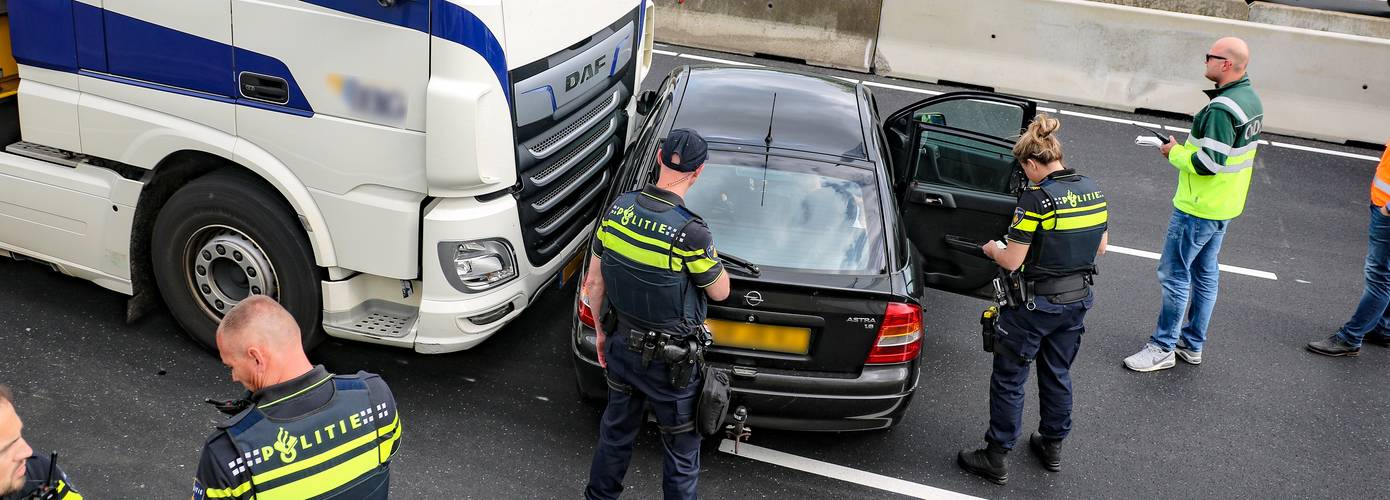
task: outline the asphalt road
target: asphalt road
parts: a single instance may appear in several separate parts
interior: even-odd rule
[[[1109,498],[1159,496],[1235,498],[1384,498],[1390,452],[1390,350],[1368,346],[1361,358],[1329,359],[1304,352],[1303,343],[1331,333],[1346,319],[1360,294],[1371,161],[1273,146],[1262,148],[1246,213],[1231,225],[1222,251],[1222,263],[1276,274],[1277,280],[1224,272],[1204,363],[1151,374],[1129,373],[1119,361],[1141,347],[1154,325],[1159,299],[1154,260],[1112,251],[1100,259],[1099,296],[1074,371],[1076,394],[1074,433],[1066,443],[1063,473],[1047,473],[1025,450],[1012,454],[1010,485],[998,487],[962,473],[953,465],[956,449],[980,445],[986,425],[989,356],[979,351],[977,315],[985,303],[945,293],[930,293],[922,384],[904,423],[886,432],[811,434],[755,430],[753,445],[959,493],[992,498]],[[89,498],[186,498],[202,442],[221,415],[199,401],[239,392],[220,363],[190,342],[166,313],[126,325],[123,296],[29,263],[0,260],[0,381],[15,387],[28,438],[37,451],[59,450],[61,463]],[[406,435],[393,468],[392,490],[398,498],[575,498],[581,493],[595,440],[600,409],[577,401],[566,334],[574,290],[549,290],[517,321],[475,350],[434,356],[331,339],[310,356],[335,372],[366,370],[384,375],[399,400]],[[1097,179],[1110,199],[1112,245],[1142,251],[1160,251],[1177,176],[1153,151],[1135,147],[1132,126],[1064,113],[1061,132],[1069,165]],[[707,498],[895,498],[889,492],[722,453],[711,440],[704,455],[701,493]],[[653,427],[640,438],[628,481],[632,498],[656,498],[660,487],[660,445]],[[1180,121],[1120,114],[1059,103],[1042,103],[1045,107],[1186,128]],[[880,87],[874,90],[885,113],[927,96]],[[1272,141],[1367,156],[1380,152],[1274,136]],[[662,54],[646,86],[653,88],[674,65],[699,61]],[[669,53],[697,54],[777,66],[801,66],[664,46]],[[875,82],[939,91],[949,88],[875,78]],[[1036,401],[1030,392],[1025,433],[1036,426]],[[857,80],[865,75],[801,67]]]

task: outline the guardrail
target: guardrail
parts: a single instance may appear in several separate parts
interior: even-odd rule
[[[1128,111],[1142,108],[1190,115],[1206,103],[1203,55],[1213,41],[1222,36],[1240,36],[1251,45],[1252,59],[1248,71],[1265,107],[1265,131],[1340,142],[1350,139],[1380,145],[1390,134],[1390,63],[1390,40],[1323,32],[1078,0],[993,0],[986,2],[943,0],[885,0],[876,71],[885,75],[928,81],[944,80],[992,87],[999,91]]]
[[[655,17],[656,36],[661,41],[674,44],[748,55],[769,55],[804,60],[810,64],[866,72],[870,72],[880,21],[881,0],[656,0],[658,13]]]
[[[1374,32],[1382,27],[1390,38],[1390,21],[1260,3],[1245,8],[1243,0],[683,0],[658,0],[657,36],[662,42],[753,55],[770,55],[804,60],[808,63],[929,82],[960,83],[993,88],[997,91],[1126,111],[1149,110],[1190,115],[1206,103],[1203,55],[1213,41],[1226,35],[1244,38],[1253,50],[1249,73],[1265,105],[1265,131],[1337,142],[1354,141],[1380,145],[1390,136],[1390,39],[1317,30]],[[1305,26],[1291,27],[1240,20],[1244,16]],[[1174,12],[1131,5],[1186,11]]]

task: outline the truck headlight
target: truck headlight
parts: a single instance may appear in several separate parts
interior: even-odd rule
[[[457,241],[444,241],[439,243],[439,256],[446,279],[458,290],[466,293],[481,292],[505,284],[518,276],[516,261],[510,246],[503,240],[491,239],[487,240]]]

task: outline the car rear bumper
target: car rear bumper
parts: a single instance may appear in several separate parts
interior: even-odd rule
[[[884,429],[896,424],[909,404],[918,382],[920,358],[907,363],[867,366],[858,374],[812,374],[786,371],[760,371],[751,376],[734,376],[732,382],[732,409],[741,405],[748,408],[750,426],[766,428],[805,431],[846,431]],[[586,398],[605,399],[608,391],[602,369],[597,365],[594,331],[576,322],[574,328],[580,329],[580,335],[572,335],[572,349],[579,389]],[[716,362],[715,367],[730,368]]]

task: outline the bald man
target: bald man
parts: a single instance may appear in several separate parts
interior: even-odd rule
[[[1160,152],[1178,172],[1178,186],[1173,199],[1174,208],[1157,274],[1162,288],[1162,304],[1156,327],[1143,349],[1124,360],[1125,366],[1141,373],[1173,368],[1177,357],[1192,365],[1200,364],[1218,288],[1218,254],[1229,222],[1241,214],[1244,208],[1261,133],[1263,115],[1262,104],[1245,72],[1251,54],[1245,42],[1237,38],[1221,38],[1204,55],[1205,77],[1216,85],[1214,89],[1204,91],[1211,101],[1194,116],[1191,134],[1181,146],[1172,136]]]
[[[222,361],[230,369],[232,379],[248,390],[247,405],[236,406],[236,414],[220,425],[205,444],[195,478],[192,499],[209,498],[386,499],[389,492],[389,461],[399,447],[400,422],[392,392],[378,375],[362,372],[349,376],[331,374],[321,365],[312,365],[303,351],[299,327],[292,316],[274,300],[259,294],[242,301],[225,316],[217,332],[216,341]]]
[[[23,423],[15,411],[12,394],[6,386],[0,385],[0,500],[26,500],[30,499],[79,500],[84,498],[74,490],[66,475],[50,462],[50,457],[37,455],[22,436]]]

